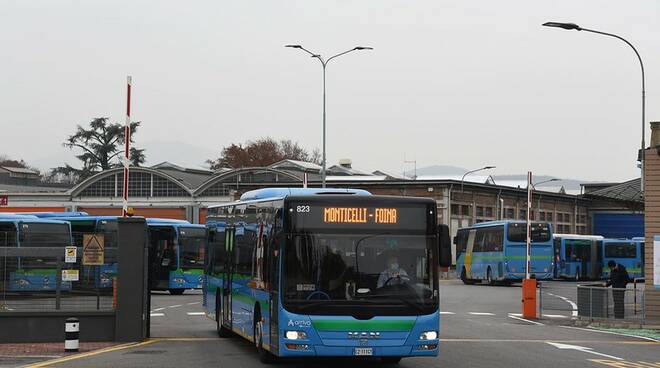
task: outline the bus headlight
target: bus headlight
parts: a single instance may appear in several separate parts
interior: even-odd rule
[[[437,332],[435,331],[426,331],[421,333],[419,339],[422,340],[436,340],[438,336]]]
[[[286,339],[293,340],[300,340],[307,339],[307,336],[305,332],[301,331],[286,331],[285,335]]]

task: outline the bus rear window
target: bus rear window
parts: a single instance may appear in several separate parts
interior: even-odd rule
[[[636,249],[636,243],[609,243],[605,245],[605,257],[610,258],[636,258],[637,254]]]
[[[551,240],[551,235],[550,228],[549,224],[545,223],[531,223],[531,242],[546,242]],[[508,233],[507,237],[509,242],[515,242],[526,243],[526,223],[510,223],[508,226]]]

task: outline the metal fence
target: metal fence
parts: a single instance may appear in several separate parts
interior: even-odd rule
[[[577,285],[577,302],[578,316],[580,319],[595,320],[614,320],[644,323],[644,296],[645,298],[644,288],[635,283],[626,288],[606,288],[599,284],[593,285]]]
[[[116,272],[116,248],[105,249],[104,265],[82,266],[83,247],[77,247],[75,262],[66,262],[65,246],[45,242],[36,246],[17,246],[9,234],[0,234],[0,313],[15,312],[83,311],[114,311],[114,280]],[[44,239],[48,239],[49,234],[42,234]]]

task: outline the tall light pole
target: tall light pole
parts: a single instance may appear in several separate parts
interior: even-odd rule
[[[643,193],[644,187],[644,160],[645,138],[645,78],[643,61],[640,55],[634,46],[624,38],[617,35],[600,31],[584,28],[572,23],[550,22],[545,22],[543,26],[566,29],[567,30],[571,30],[584,31],[616,38],[624,42],[633,49],[639,61],[641,70],[641,80],[642,110],[642,124],[641,147],[640,155],[639,159],[641,163],[641,190]]]
[[[551,178],[553,179],[550,179],[535,183],[532,183],[532,188],[535,190],[538,185],[550,182],[560,181],[562,179],[555,178]]]
[[[492,169],[496,168],[496,166],[487,166],[477,169],[468,171],[464,174],[463,175],[461,179],[461,192],[463,192],[464,182],[465,177],[470,174],[473,173],[480,171]]]
[[[327,65],[331,60],[354,51],[369,50],[374,50],[370,47],[358,46],[346,51],[337,54],[325,59],[319,54],[316,54],[306,49],[300,45],[292,45],[285,45],[285,47],[298,49],[302,50],[311,55],[311,57],[319,60],[322,66],[323,74],[323,137],[322,170],[321,174],[322,178],[322,187],[326,188],[326,69]]]

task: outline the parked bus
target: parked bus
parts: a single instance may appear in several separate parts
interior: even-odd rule
[[[198,289],[202,287],[204,256],[206,249],[207,232],[205,225],[193,224],[183,220],[146,218],[149,231],[148,235],[150,247],[150,284],[152,290],[167,290],[174,295],[182,295],[186,289]]]
[[[461,280],[466,284],[473,284],[479,281],[484,281],[490,285],[500,282],[505,284],[524,279],[526,275],[526,223],[522,221],[510,221],[493,221],[479,223],[467,228],[459,229],[454,239],[457,251],[457,259],[456,268],[460,273]],[[551,225],[547,223],[533,222],[531,226],[531,275],[537,279],[552,279],[553,244]]]
[[[7,247],[56,247],[61,248],[64,255],[64,248],[72,244],[70,227],[68,223],[61,221],[41,219],[35,216],[23,215],[1,215],[0,220],[0,246]],[[58,280],[61,276],[57,273],[58,267],[58,259],[45,257],[17,257],[14,263],[10,265],[8,291],[56,291]],[[71,283],[63,280],[60,284],[60,290],[71,290]]]
[[[433,200],[408,197],[372,196],[364,190],[279,188],[257,190],[245,193],[238,202],[209,208],[206,222],[209,229],[209,240],[203,303],[208,316],[215,320],[219,336],[223,337],[235,333],[254,343],[263,362],[269,362],[278,357],[361,356],[379,357],[386,362],[398,362],[402,357],[438,355],[439,313],[438,269],[439,247],[436,204]],[[443,225],[443,263],[446,267],[451,260],[448,229]]]
[[[644,238],[638,237],[632,239],[605,239],[601,240],[603,256],[603,266],[602,270],[603,278],[609,278],[610,270],[607,266],[609,261],[613,261],[624,266],[629,274],[630,278],[644,278]]]
[[[203,272],[206,235],[206,229],[204,225],[192,224],[183,220],[147,218],[148,238],[150,249],[149,272],[149,282],[151,290],[168,290],[171,294],[178,295],[183,294],[186,289],[196,289],[201,288],[201,280]],[[74,243],[81,248],[85,234],[103,234],[105,250],[116,249],[117,245],[117,222],[118,216],[87,216],[83,213],[66,217],[55,217],[70,223],[73,233]],[[89,266],[83,269],[83,277],[94,278],[96,287],[101,288],[112,288],[112,280],[117,272],[117,261],[114,257],[117,252],[105,252],[111,256],[104,258],[105,264],[98,266]],[[52,215],[44,214],[49,217]]]
[[[602,278],[603,258],[601,247],[602,236],[594,235],[560,234],[554,234],[554,262],[553,264],[554,278],[574,279],[576,281],[588,279],[595,280]]]

